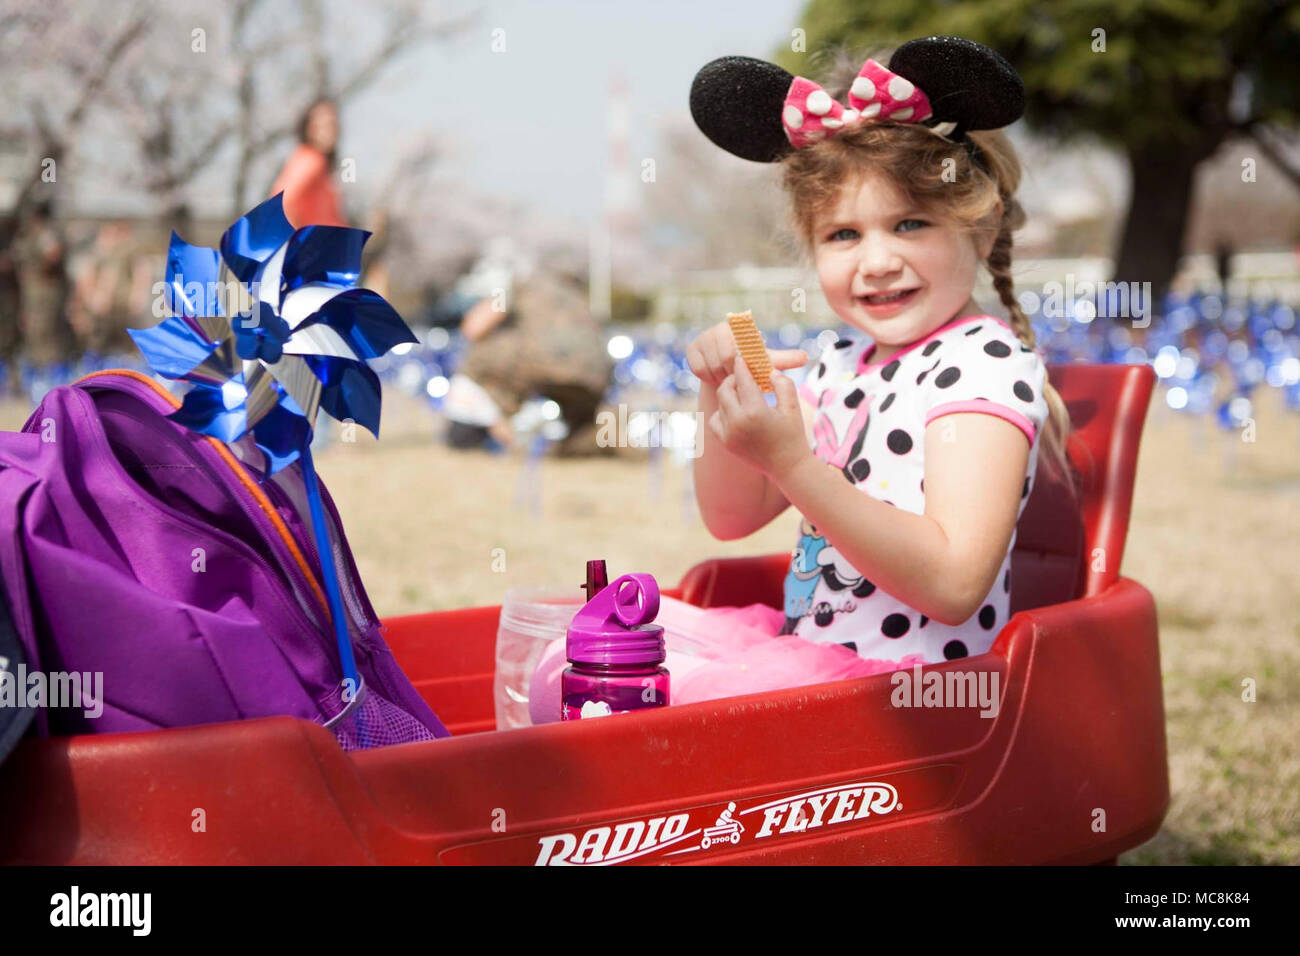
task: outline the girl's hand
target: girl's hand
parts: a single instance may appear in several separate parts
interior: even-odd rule
[[[686,356],[692,372],[700,379],[703,386],[716,390],[734,372],[736,353],[735,342],[729,323],[724,321],[704,331],[691,342],[686,351]],[[774,369],[789,369],[801,367],[809,361],[807,354],[801,349],[788,350],[769,350],[769,355]]]
[[[724,379],[717,389],[718,410],[709,418],[708,426],[721,443],[732,453],[763,473],[779,486],[787,474],[813,454],[807,442],[804,420],[795,386],[786,375],[774,371],[771,377],[777,400],[776,408],[770,407],[744,361],[735,362],[735,373]]]

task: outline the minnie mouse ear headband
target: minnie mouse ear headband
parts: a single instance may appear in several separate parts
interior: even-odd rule
[[[690,112],[699,129],[715,144],[740,158],[760,162],[775,162],[791,151],[823,140],[850,126],[871,121],[918,123],[950,141],[966,143],[978,161],[979,154],[966,131],[1004,128],[1024,112],[1024,85],[1013,67],[992,48],[958,36],[936,36],[904,42],[890,58],[888,68],[869,58],[850,88],[847,108],[830,97],[818,84],[796,77],[772,63],[741,56],[722,57],[705,65],[696,75],[690,93]]]

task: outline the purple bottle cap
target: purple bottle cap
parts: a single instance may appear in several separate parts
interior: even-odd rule
[[[662,626],[650,623],[659,610],[659,589],[652,574],[625,574],[598,592],[574,617],[567,630],[567,659],[574,664],[661,664],[666,658]]]

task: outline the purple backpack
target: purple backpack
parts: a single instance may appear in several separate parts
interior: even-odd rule
[[[345,697],[338,651],[323,592],[299,468],[286,468],[264,483],[239,460],[261,461],[249,437],[227,447],[165,418],[179,403],[166,390],[143,374],[116,369],[50,391],[20,433],[0,433],[0,578],[28,672],[102,674],[102,698],[74,707],[42,707],[36,715],[36,732],[53,735],[134,731],[286,714],[324,724],[347,750],[449,736],[392,657],[361,582],[333,502],[321,488],[362,689]]]

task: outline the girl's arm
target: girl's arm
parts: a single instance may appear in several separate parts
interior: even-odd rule
[[[982,413],[958,413],[934,420],[925,430],[925,515],[909,513],[865,494],[847,482],[840,472],[811,455],[799,457],[773,477],[787,499],[815,525],[853,567],[886,592],[943,624],[958,625],[974,615],[993,584],[1014,532],[1030,447],[1021,429],[1000,418]]]
[[[461,321],[460,331],[466,340],[471,342],[476,341],[491,331],[505,319],[508,313],[504,310],[493,308],[493,301],[491,297],[484,297],[477,302],[466,312]]]

